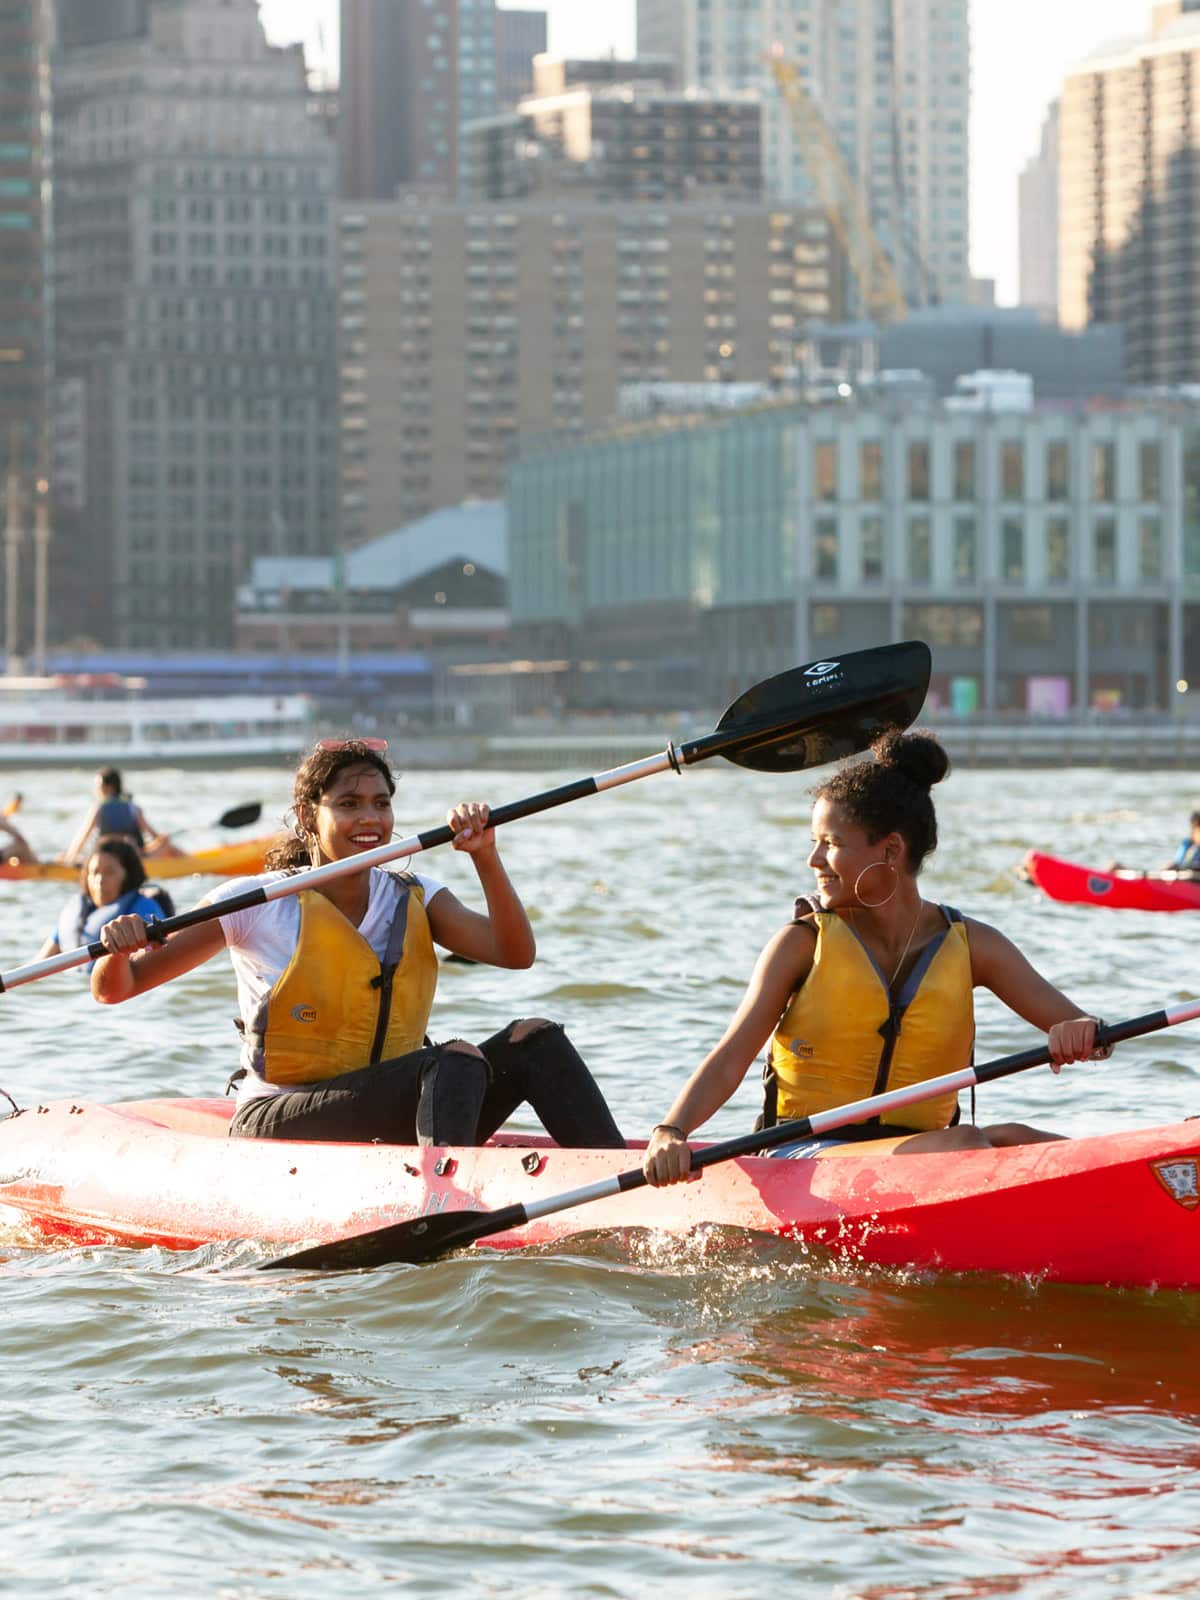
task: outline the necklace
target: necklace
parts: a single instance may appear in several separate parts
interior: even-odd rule
[[[898,960],[893,968],[889,985],[889,989],[894,984],[908,954],[918,924],[923,910],[923,901],[919,900],[917,912],[909,931],[905,944]]]

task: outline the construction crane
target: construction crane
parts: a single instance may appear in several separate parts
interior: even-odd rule
[[[822,208],[843,249],[863,303],[863,311],[878,324],[902,319],[909,309],[891,260],[876,237],[862,192],[851,175],[835,137],[817,103],[802,82],[795,64],[786,58],[778,43],[765,58],[782,97],[786,101],[801,148],[809,153],[807,165]]]

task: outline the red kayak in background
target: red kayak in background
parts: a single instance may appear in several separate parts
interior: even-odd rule
[[[1174,1125],[1001,1149],[894,1156],[894,1139],[837,1146],[813,1160],[749,1156],[710,1166],[696,1182],[623,1194],[537,1218],[473,1246],[495,1248],[556,1244],[593,1231],[641,1228],[676,1236],[714,1225],[795,1239],[848,1264],[1028,1276],[1072,1283],[1200,1289],[1200,1120]],[[245,1240],[279,1243],[323,1242],[423,1216],[536,1202],[564,1188],[608,1177],[629,1164],[629,1150],[570,1150],[534,1136],[501,1135],[482,1148],[445,1149],[227,1138],[231,1101],[169,1099],[109,1105],[58,1102],[0,1119],[0,1208],[7,1207],[12,1243],[149,1246],[180,1250]]]
[[[1173,911],[1200,910],[1200,881],[1187,875],[1171,872],[1147,873],[1121,868],[1109,871],[1069,862],[1031,849],[1023,859],[1024,875],[1050,898],[1060,902],[1149,911]]]

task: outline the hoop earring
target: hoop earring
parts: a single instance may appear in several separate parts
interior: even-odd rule
[[[887,904],[896,895],[899,879],[899,874],[889,859],[885,857],[878,861],[870,863],[862,869],[856,878],[854,886],[854,895],[860,905],[868,909],[877,909]],[[861,898],[860,887],[862,878],[872,869],[885,866],[892,874],[892,886],[890,892],[882,900],[875,902],[868,902]]]

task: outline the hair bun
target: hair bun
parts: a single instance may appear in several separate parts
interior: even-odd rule
[[[949,757],[939,740],[930,733],[904,733],[897,730],[890,730],[877,739],[872,748],[877,765],[894,768],[923,790],[928,791],[951,771]]]

